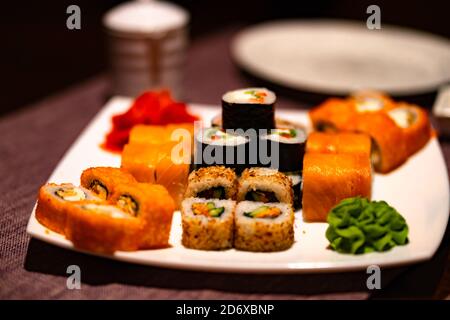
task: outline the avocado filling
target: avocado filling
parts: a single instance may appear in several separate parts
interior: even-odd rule
[[[244,216],[251,218],[268,218],[272,219],[276,218],[281,215],[281,211],[280,209],[276,207],[265,206],[261,206],[256,209],[250,212],[246,212],[245,211]]]
[[[225,192],[224,187],[212,187],[214,188],[207,189],[202,191],[197,194],[198,197],[209,199],[225,199]]]
[[[116,205],[124,211],[128,213],[133,216],[137,216],[139,208],[139,205],[131,196],[127,195],[121,195],[118,199]]]
[[[295,138],[297,135],[297,133],[295,129],[278,129],[275,133],[284,138]]]
[[[69,201],[80,201],[85,199],[86,197],[85,193],[80,189],[78,188],[59,188],[59,189],[55,191],[55,196],[56,195],[64,200]]]
[[[275,195],[274,192],[268,191],[254,190],[247,193],[245,199],[250,201],[265,202],[263,203],[274,202],[279,202],[279,201]]]
[[[215,202],[210,202],[206,203],[196,203],[192,204],[192,210],[195,216],[196,215],[202,215],[208,217],[220,217],[223,213],[225,209],[223,208],[225,207],[216,207],[214,203]]]
[[[106,187],[98,180],[93,180],[90,185],[89,188],[101,198],[103,199],[107,199],[108,195],[108,191]]]

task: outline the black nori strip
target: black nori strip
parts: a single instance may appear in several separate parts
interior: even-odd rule
[[[254,129],[258,131],[260,129],[270,129],[275,128],[274,104],[253,104],[229,103],[223,100],[222,101],[222,127],[225,129],[244,129],[242,130]]]
[[[271,137],[267,136],[267,141],[264,139],[260,139],[260,145],[263,143],[267,143],[267,147],[269,151],[269,155],[272,159],[272,152],[275,152],[272,147],[272,143],[278,145],[279,158],[278,162],[278,166],[271,165],[271,166],[283,172],[302,171],[303,165],[303,160],[305,152],[305,148],[306,140],[300,142],[288,143],[272,139]],[[304,133],[299,129],[295,129],[297,133],[301,132]]]

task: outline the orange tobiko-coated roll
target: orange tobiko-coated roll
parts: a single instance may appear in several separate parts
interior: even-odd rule
[[[88,190],[82,187],[77,187],[69,183],[59,184],[49,183],[42,186],[39,191],[37,205],[35,213],[36,213],[36,219],[43,225],[49,229],[60,234],[64,234],[67,215],[68,211],[74,202],[83,201],[100,201],[102,200]]]
[[[135,184],[123,184],[117,187],[110,201],[113,204],[117,207],[142,221],[143,229],[142,237],[139,242],[139,247],[143,249],[168,247],[168,245],[173,213],[175,209],[174,203],[166,188],[160,185],[155,185],[144,183],[137,183]]]
[[[389,116],[396,124],[402,130],[405,141],[405,146],[408,156],[410,156],[426,145],[432,135],[432,128],[426,111],[423,109],[415,105],[404,103],[400,103],[395,106],[391,107],[387,112]]]
[[[337,154],[307,153],[304,158],[303,175],[303,187],[302,208],[304,220],[310,222],[326,222],[329,211],[342,200],[351,197],[359,196],[369,198],[371,197],[371,193],[372,173],[370,159],[368,156],[361,154]]]
[[[309,116],[315,130],[328,132],[345,131],[350,131],[353,129],[355,120],[356,113],[354,105],[347,100],[346,99],[330,98],[320,105],[309,111]]]
[[[113,192],[115,187],[120,184],[125,183],[131,183],[136,182],[135,178],[131,174],[124,170],[120,168],[108,167],[92,167],[94,168],[89,168],[83,171],[80,178],[82,186],[90,190],[94,193],[99,197],[105,200],[109,199]]]
[[[133,251],[138,250],[142,237],[144,225],[141,220],[131,215],[117,207],[109,204],[103,203],[82,202],[73,205],[68,212],[65,232],[68,239],[72,241],[75,247],[85,250],[101,253],[112,253],[115,251]]]
[[[358,121],[356,124],[356,131],[369,135],[372,139],[372,162],[376,171],[382,173],[387,173],[395,169],[402,164],[408,159],[408,153],[406,149],[406,144],[402,130],[386,113],[382,112],[378,113],[363,113],[358,116]]]
[[[364,154],[368,157],[370,157],[371,151],[371,141],[369,136],[365,134],[351,133],[334,133],[312,132],[308,137],[306,147],[306,153],[357,153]]]

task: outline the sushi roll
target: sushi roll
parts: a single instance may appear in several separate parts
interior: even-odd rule
[[[282,129],[272,129],[269,133],[262,136],[260,140],[260,146],[265,143],[268,150],[268,153],[271,160],[271,167],[275,168],[281,171],[300,171],[302,167],[305,150],[306,133],[302,129],[286,128]]]
[[[124,170],[119,168],[107,167],[97,167],[93,168],[89,168],[83,171],[80,178],[81,182],[81,186],[90,190],[94,193],[100,198],[106,200],[112,195],[116,186],[122,183],[131,183],[136,182],[135,178],[129,173]]]
[[[370,199],[371,195],[372,173],[370,159],[367,155],[359,154],[334,154],[312,153],[306,153],[304,160],[303,175],[303,181],[302,210],[304,220],[310,222],[326,222],[329,211],[342,200],[347,198],[359,196]]]
[[[308,137],[306,145],[306,152],[309,153],[360,153],[364,154],[368,157],[370,157],[371,151],[371,140],[369,136],[365,134],[351,133],[334,133],[312,132]]]
[[[357,113],[353,104],[346,99],[330,98],[320,105],[309,111],[309,117],[313,126],[316,131],[333,132],[342,131],[351,131],[354,127],[356,120]]]
[[[252,129],[258,130],[275,128],[275,120],[274,116],[276,96],[273,92],[263,88],[246,88],[227,92],[222,97],[222,127],[225,129],[241,129],[245,130]]]
[[[175,205],[167,190],[162,186],[143,183],[137,183],[133,184],[122,184],[116,187],[114,193],[109,202],[114,205],[131,216],[138,218],[142,220],[143,232],[139,245],[140,249],[158,248],[167,247],[168,245],[173,213],[175,209]]]
[[[82,187],[77,187],[70,183],[59,184],[49,183],[42,186],[39,191],[38,200],[36,210],[36,219],[43,225],[49,229],[60,234],[64,234],[65,227],[68,208],[75,202],[82,201],[96,201],[98,202],[103,201],[90,191]]]
[[[190,173],[188,180],[188,185],[186,190],[185,197],[197,197],[211,199],[236,199],[237,183],[237,178],[234,170],[220,166],[212,166],[210,167],[201,168]]]
[[[301,171],[298,171],[294,172],[284,172],[285,175],[290,179],[292,183],[293,197],[293,208],[296,210],[301,208],[302,206],[302,173]]]
[[[231,248],[233,244],[234,218],[234,214],[236,203],[231,200],[206,199],[202,198],[187,198],[183,200],[181,208],[182,216],[182,244],[188,248],[203,250],[222,250]]]
[[[124,251],[133,251],[138,250],[142,236],[143,226],[142,221],[113,205],[102,203],[80,202],[73,205],[68,213],[65,231],[67,239],[73,242],[74,246],[81,249],[101,253],[112,253],[117,250]]]
[[[234,245],[236,249],[240,250],[260,252],[282,251],[291,247],[294,242],[294,213],[290,204],[282,203],[268,203],[248,201],[242,201],[237,204],[235,218],[235,226]]]
[[[427,112],[423,109],[417,106],[405,103],[400,103],[393,107],[387,111],[390,118],[395,122],[397,126],[401,128],[404,136],[406,152],[410,156],[426,145],[432,134],[431,126],[428,117]]]
[[[177,143],[173,141],[159,144],[149,144],[135,143],[126,145],[122,154],[122,158],[121,167],[132,173],[138,182],[149,183],[154,183],[162,185],[168,190],[174,201],[178,209],[186,189],[187,178],[190,170],[190,164],[182,161],[183,159],[172,158],[172,152]]]
[[[243,170],[250,161],[249,156],[250,140],[248,137],[227,132],[217,127],[206,128],[200,131],[197,135],[195,148],[196,148],[194,161],[197,167],[200,167],[214,165],[221,165],[232,168],[240,172]],[[256,165],[256,158],[254,161]]]
[[[293,203],[293,193],[291,180],[284,174],[275,169],[254,167],[244,170],[238,182],[238,191],[237,200],[242,201],[247,200],[261,202],[280,202],[292,205]]]
[[[362,90],[354,93],[349,97],[349,101],[354,104],[355,110],[358,112],[378,112],[388,108],[393,105],[394,105],[394,101],[388,96],[381,92],[370,90]]]
[[[285,128],[302,129],[303,131],[307,131],[304,125],[288,120],[284,118],[279,117],[275,117],[275,127],[273,128],[277,128],[281,129]],[[222,114],[218,114],[212,118],[211,123],[211,127],[217,127],[222,128]]]
[[[403,130],[384,112],[380,112],[378,113],[363,113],[358,116],[358,121],[355,126],[356,131],[369,135],[372,141],[371,159],[376,172],[387,173],[395,169],[404,163],[408,158],[408,153],[406,147]]]

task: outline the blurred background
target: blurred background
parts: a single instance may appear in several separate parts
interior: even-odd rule
[[[117,0],[89,0],[53,1],[46,0],[25,2],[9,1],[1,2],[0,36],[3,40],[0,60],[2,100],[0,104],[0,116],[16,110],[42,98],[107,70],[105,38],[102,26],[102,16],[106,11],[122,2]],[[229,28],[236,30],[255,23],[269,20],[285,18],[340,18],[358,20],[367,20],[366,8],[373,3],[382,7],[382,23],[399,25],[427,31],[449,38],[450,34],[449,17],[449,1],[424,1],[375,1],[326,0],[318,1],[242,0],[213,1],[201,0],[190,1],[172,0],[176,3],[188,10],[191,16],[189,28],[191,44],[222,30]],[[66,28],[66,9],[71,3],[81,7],[81,30],[71,31]],[[208,81],[220,81],[219,74]]]

